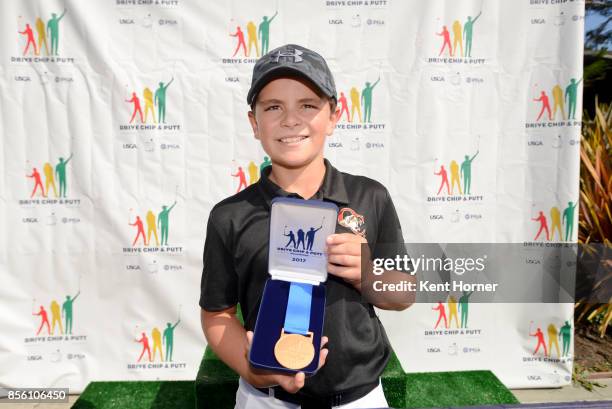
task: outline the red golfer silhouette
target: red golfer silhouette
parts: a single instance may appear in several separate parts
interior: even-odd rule
[[[443,165],[442,164],[439,172],[434,172],[435,175],[438,175],[442,177],[442,178],[439,190],[438,189],[437,195],[439,195],[443,188],[445,184],[447,188],[447,194],[450,195],[450,189],[447,172]]]
[[[243,188],[247,187],[246,177],[242,167],[238,167],[238,170],[236,174],[232,174],[233,177],[238,177],[239,179],[239,185],[237,190],[237,194]]]
[[[529,335],[537,338],[538,342],[533,354],[534,356],[538,351],[541,345],[542,346],[544,350],[544,355],[548,356],[547,348],[545,342],[544,335],[540,328],[538,327],[536,331],[536,333],[530,333]]]
[[[452,48],[450,38],[450,34],[445,25],[444,25],[441,33],[435,33],[438,35],[443,37],[443,45],[440,51],[439,56],[441,56],[444,51],[444,50],[448,45],[449,53],[452,57]]]
[[[34,38],[34,35],[32,29],[29,24],[26,24],[26,27],[24,31],[20,31],[19,33],[27,36],[27,43],[23,53],[24,57],[26,55],[30,45],[32,45],[34,49],[35,54],[38,54],[38,52]]]
[[[538,218],[532,218],[531,220],[540,222],[540,229],[539,229],[537,234],[534,239],[534,241],[536,241],[540,235],[542,231],[545,231],[546,235],[546,240],[549,240],[549,231],[547,225],[547,220],[543,212],[541,211],[540,210]]]
[[[41,317],[41,323],[36,334],[37,335],[39,335],[43,327],[43,325],[46,325],[48,334],[50,335],[50,325],[48,319],[48,315],[46,311],[42,305],[41,305],[38,313],[34,313],[31,315],[37,315]]]
[[[138,231],[132,245],[134,247],[140,235],[142,235],[143,241],[145,246],[147,244],[144,230],[144,226],[142,221],[139,216],[136,216],[136,220],[134,223],[130,223],[131,226],[137,226]]]
[[[146,336],[145,332],[142,332],[142,336],[141,339],[135,341],[143,344],[143,348],[137,362],[140,362],[145,352],[147,352],[148,357],[148,361],[151,362],[152,361],[151,356],[151,351],[149,345],[148,337]]]
[[[447,318],[446,315],[445,308],[442,302],[438,302],[438,303],[437,307],[432,307],[432,310],[436,310],[439,311],[438,319],[435,325],[434,329],[438,329],[437,328],[443,318],[444,322],[444,328],[448,328]]]
[[[41,176],[39,172],[38,172],[36,168],[33,168],[33,171],[31,175],[26,175],[27,177],[34,178],[35,184],[34,188],[31,194],[31,198],[34,197],[38,187],[40,187],[41,193],[43,197],[46,197],[42,183]]]
[[[130,100],[126,100],[126,102],[130,102],[134,104],[134,110],[130,120],[131,124],[134,120],[136,115],[138,112],[140,119],[141,123],[144,123],[143,114],[141,108],[140,101],[136,93],[134,92],[132,93],[132,97]]]
[[[547,111],[549,120],[552,120],[552,116],[549,98],[546,94],[545,91],[541,91],[541,93],[540,98],[534,99],[534,101],[541,101],[542,103],[542,107],[540,112],[536,120],[537,121],[539,121],[545,111]]]
[[[247,51],[244,36],[244,34],[241,29],[238,25],[236,33],[232,34],[230,34],[230,36],[237,37],[238,41],[238,44],[234,53],[232,56],[233,57],[236,55],[242,45],[243,49],[244,55],[247,56]]]
[[[347,120],[347,122],[351,122],[350,120],[350,116],[349,112],[347,99],[343,92],[341,92],[338,101],[340,105],[341,109],[338,118],[341,119],[343,113],[346,112]]]

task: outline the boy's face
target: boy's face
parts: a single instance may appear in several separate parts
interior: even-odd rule
[[[318,159],[322,159],[326,136],[331,135],[338,119],[337,111],[332,113],[328,99],[317,94],[308,81],[297,78],[279,78],[268,83],[258,94],[254,112],[249,112],[249,119],[256,139],[260,140],[265,151],[270,157],[273,163],[283,167],[293,169],[302,168]]]

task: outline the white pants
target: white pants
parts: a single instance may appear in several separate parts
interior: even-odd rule
[[[236,402],[235,409],[264,409],[271,408],[296,409],[301,406],[280,400],[261,392],[240,377],[239,382],[239,387],[236,394]],[[384,395],[380,381],[377,387],[361,398],[347,404],[333,407],[339,409],[376,408],[388,408],[388,404]]]

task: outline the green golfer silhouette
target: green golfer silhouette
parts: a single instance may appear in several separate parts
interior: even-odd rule
[[[168,238],[169,224],[169,214],[170,212],[176,204],[176,200],[170,208],[165,205],[162,206],[162,211],[158,215],[158,227],[161,232],[161,245],[167,245]]]
[[[260,165],[260,173],[262,173],[265,168],[272,165],[272,164],[268,156],[264,156],[263,162]]]
[[[258,32],[259,38],[261,39],[261,43],[262,55],[267,54],[269,47],[269,30],[270,24],[277,15],[278,13],[277,11],[269,20],[267,16],[263,16],[262,21],[259,25]]]
[[[365,82],[365,87],[362,91],[361,98],[361,103],[364,108],[364,122],[371,122],[372,97],[372,92],[374,88],[380,81],[380,76],[377,81],[373,85],[369,82]]]
[[[571,328],[569,321],[565,321],[565,325],[561,327],[559,332],[559,336],[562,337],[562,341],[563,347],[562,345],[563,352],[562,356],[569,356],[569,352],[571,336],[572,331]]]
[[[582,78],[579,80],[577,82],[575,78],[572,78],[565,91],[565,99],[568,105],[568,119],[575,119],[575,114],[577,102],[578,86],[582,80]]]
[[[166,91],[167,89],[173,81],[173,77],[165,86],[163,82],[159,82],[159,88],[155,92],[154,98],[154,102],[158,107],[158,123],[165,123],[166,101]]]
[[[469,297],[472,295],[473,291],[469,293],[468,293],[464,291],[462,296],[460,297],[459,302],[459,309],[461,313],[461,327],[463,328],[467,328],[468,317],[468,313]]]
[[[478,155],[479,151],[477,151],[475,155],[471,158],[467,155],[464,156],[465,160],[462,162],[460,170],[462,178],[463,178],[464,194],[470,194],[471,180],[471,164],[474,159]]]
[[[67,184],[66,171],[66,166],[73,156],[73,153],[65,160],[60,156],[59,161],[55,168],[56,175],[59,182],[60,197],[66,197]]]
[[[180,318],[173,326],[168,321],[166,329],[164,329],[162,342],[166,345],[166,361],[172,361],[173,345],[173,340],[174,330],[180,322]]]
[[[65,334],[72,334],[73,312],[73,303],[79,295],[80,291],[72,298],[68,295],[66,296],[66,300],[62,305],[62,313],[65,317]]]
[[[463,34],[465,41],[465,57],[471,57],[472,42],[473,32],[473,26],[476,21],[480,16],[483,13],[481,12],[472,20],[471,16],[467,16],[467,20],[464,24]]]
[[[570,201],[567,208],[563,212],[562,221],[565,226],[565,236],[566,241],[571,241],[573,233],[574,217],[574,211],[577,205]]]
[[[51,42],[51,55],[58,55],[59,33],[59,23],[66,13],[66,9],[64,9],[63,13],[58,17],[56,13],[52,13],[52,18],[48,21],[47,26],[47,33],[50,38]]]

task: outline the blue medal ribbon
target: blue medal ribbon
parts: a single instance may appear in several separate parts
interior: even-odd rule
[[[312,298],[312,285],[303,283],[291,282],[290,286],[284,325],[284,331],[287,333],[292,333],[304,335],[307,335],[309,331],[310,319],[310,314]]]

